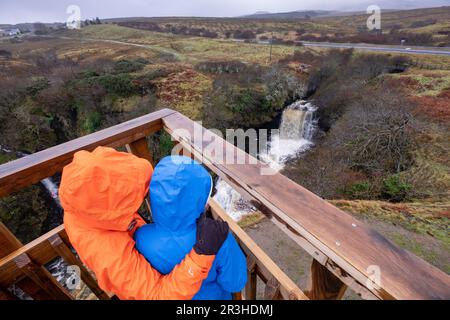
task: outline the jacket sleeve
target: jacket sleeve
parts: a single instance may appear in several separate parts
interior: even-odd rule
[[[234,238],[230,233],[224,244],[217,254],[217,263],[218,273],[217,280],[220,286],[226,291],[234,293],[239,292],[243,289],[247,281],[247,269],[246,258],[241,249]]]
[[[95,260],[97,265],[91,267],[98,277],[100,286],[105,290],[115,293],[120,299],[127,300],[189,300],[197,293],[201,286],[202,282],[206,278],[214,260],[215,256],[210,256],[198,255],[192,250],[179,265],[174,268],[170,274],[164,276],[157,272],[141,254],[135,249],[134,242],[127,234],[115,235],[115,241],[114,250],[108,253],[114,252],[114,259],[103,257],[101,253]],[[124,237],[122,241],[118,242],[122,236]]]

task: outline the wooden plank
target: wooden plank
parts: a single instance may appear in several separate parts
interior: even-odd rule
[[[231,232],[235,235],[236,239],[241,246],[248,259],[255,262],[254,268],[250,264],[250,273],[260,272],[267,280],[273,277],[280,283],[280,293],[284,299],[308,300],[306,296],[298,287],[252,239],[243,229],[239,227],[225,211],[219,206],[215,200],[211,199],[209,203],[212,212],[215,217],[227,222],[230,228]],[[253,286],[248,293],[248,295],[246,290],[246,299],[255,299],[256,285],[256,280],[252,282],[250,278],[249,282],[254,283],[254,290]]]
[[[23,277],[23,273],[18,269],[14,260],[22,254],[27,254],[33,262],[39,265],[44,265],[56,258],[58,255],[49,242],[48,239],[55,234],[59,234],[63,239],[68,236],[64,233],[64,228],[62,225],[29,243],[0,260],[0,285],[6,287],[18,281]]]
[[[309,279],[309,290],[304,293],[312,300],[340,300],[344,294],[347,287],[341,280],[334,275],[325,267],[317,261],[313,260],[311,267]]]
[[[81,274],[80,275],[83,281],[99,299],[110,300],[109,294],[107,294],[99,287],[97,282],[91,274],[83,264],[72,252],[59,235],[60,234],[55,234],[49,238],[49,242],[59,256],[63,258],[68,264],[73,265],[77,265],[80,269]]]
[[[268,217],[277,219],[296,232],[359,283],[366,285],[371,293],[381,299],[450,299],[450,277],[441,271],[405,250],[400,248],[374,230],[368,227],[348,214],[333,206],[304,188],[278,173],[268,176],[261,175],[261,171],[268,173],[267,167],[242,151],[236,148],[182,115],[176,113],[163,118],[165,130],[186,148],[192,148],[192,152],[210,169],[244,193],[255,206],[263,207]],[[377,265],[381,272],[380,285],[370,286],[372,274],[370,268]],[[232,162],[239,157],[244,164],[224,162],[229,149]],[[205,154],[205,150],[217,150],[209,154]]]
[[[2,222],[0,222],[0,258],[2,258],[8,255],[12,252],[18,249],[23,246],[22,244]]]
[[[175,112],[167,108],[129,121],[97,132],[71,141],[4,164],[0,166],[0,198],[35,183],[56,173],[61,171],[65,165],[69,164],[72,160],[74,153],[81,150],[93,150],[99,146],[119,147],[143,138],[161,129],[161,118]]]
[[[30,259],[26,254],[22,254],[14,259],[15,264],[21,271],[54,299],[57,300],[73,300],[73,296],[70,295],[56,280],[44,267],[38,265],[32,261]]]

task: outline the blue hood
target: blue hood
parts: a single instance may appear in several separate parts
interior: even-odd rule
[[[212,189],[212,178],[205,168],[197,162],[189,158],[180,156],[172,156],[163,158],[155,168],[150,185],[150,200],[153,218],[155,224],[173,231],[184,230],[196,226],[196,220],[204,211]]]

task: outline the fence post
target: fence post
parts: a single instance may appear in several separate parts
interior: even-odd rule
[[[312,263],[311,268],[309,279],[309,290],[304,293],[312,300],[340,300],[344,294],[347,287],[343,282],[329,271],[325,266],[321,265],[318,261],[314,259]]]

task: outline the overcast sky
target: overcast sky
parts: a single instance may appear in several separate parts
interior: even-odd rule
[[[314,9],[351,11],[356,10],[365,10],[369,4],[377,4],[383,9],[399,8],[403,9],[410,8],[450,5],[450,0],[323,0],[228,0],[224,1],[206,0],[76,0],[0,0],[0,24],[27,22],[66,22],[68,15],[65,11],[69,5],[78,5],[81,10],[82,19],[97,17],[104,18],[142,16],[152,17],[157,16],[238,16],[261,11],[277,12]]]

